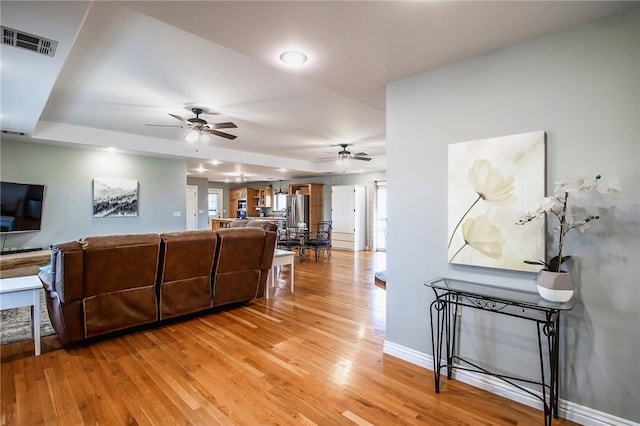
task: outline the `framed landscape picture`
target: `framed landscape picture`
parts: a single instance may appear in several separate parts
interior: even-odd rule
[[[524,264],[524,260],[545,259],[545,229],[543,220],[523,226],[515,224],[528,211],[543,199],[545,191],[545,146],[546,136],[543,131],[532,132],[448,145],[448,259],[449,263],[525,271],[538,271],[540,266]]]
[[[93,217],[127,217],[138,216],[138,182],[134,180],[94,178],[93,183]]]

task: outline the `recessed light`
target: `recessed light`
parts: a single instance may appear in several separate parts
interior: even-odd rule
[[[215,166],[215,165],[219,165],[221,162],[217,160],[211,160],[210,163],[211,164]]]
[[[283,168],[281,168],[278,170],[282,173],[288,172],[287,171],[287,169]]]
[[[196,169],[194,170],[200,173],[204,173],[205,171],[209,171],[203,167],[201,163],[200,166]]]
[[[299,51],[285,51],[280,56],[280,60],[284,63],[288,65],[300,65],[306,63],[308,59],[307,55]]]
[[[118,152],[118,150],[114,147],[110,147],[106,148],[106,150],[108,153],[114,154]]]

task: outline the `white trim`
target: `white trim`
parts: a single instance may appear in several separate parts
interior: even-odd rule
[[[455,379],[473,386],[496,394],[531,407],[542,410],[542,402],[529,394],[508,384],[497,378],[467,371],[458,370],[453,373]],[[640,424],[619,417],[568,401],[559,399],[559,416],[568,420],[588,426],[640,426]],[[403,360],[433,371],[433,356],[386,340],[384,340],[383,353]]]

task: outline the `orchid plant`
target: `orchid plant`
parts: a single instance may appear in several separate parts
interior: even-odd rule
[[[592,179],[581,178],[573,182],[556,182],[553,196],[544,197],[540,204],[529,210],[524,217],[517,222],[518,225],[523,225],[545,215],[550,215],[556,218],[558,222],[558,239],[557,254],[547,262],[542,260],[533,261],[525,260],[525,263],[543,265],[545,270],[556,272],[561,272],[561,265],[572,257],[563,255],[563,251],[566,235],[574,229],[585,233],[593,221],[600,219],[599,215],[585,214],[578,217],[572,215],[569,206],[569,197],[584,198],[593,190],[605,194],[619,192],[621,188],[617,179],[610,179],[606,182],[602,181],[601,174]]]

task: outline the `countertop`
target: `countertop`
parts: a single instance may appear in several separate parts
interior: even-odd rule
[[[269,216],[267,217],[247,217],[246,219],[232,218],[212,218],[209,220],[213,221],[226,222],[231,222],[237,220],[276,220],[280,219],[284,220],[285,218],[283,217]]]

